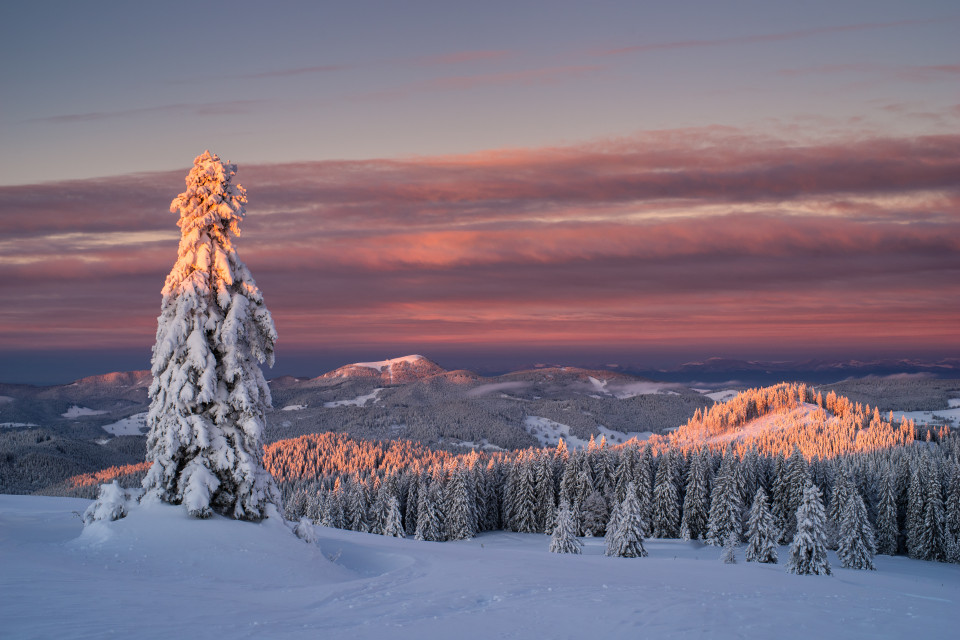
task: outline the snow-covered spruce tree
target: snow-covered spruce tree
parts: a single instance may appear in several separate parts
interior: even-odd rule
[[[683,511],[680,534],[683,540],[691,540],[702,539],[706,536],[709,511],[709,486],[707,466],[707,454],[705,446],[699,453],[694,453],[691,460],[683,505]]]
[[[653,497],[652,530],[651,537],[660,538],[675,538],[679,537],[680,509],[678,492],[673,480],[672,457],[668,451],[662,457],[657,469],[655,477]]]
[[[437,505],[438,501],[438,482],[427,487],[421,486],[419,492],[418,519],[414,537],[418,540],[431,541],[444,541],[443,525]]]
[[[567,553],[580,554],[582,543],[576,538],[574,529],[575,525],[573,519],[569,503],[563,501],[557,514],[556,520],[553,529],[549,551],[555,553]]]
[[[594,489],[587,497],[580,507],[581,513],[582,528],[585,536],[590,537],[603,534],[606,530],[608,517],[609,516],[607,506],[601,493]]]
[[[239,235],[246,197],[243,187],[233,182],[237,165],[227,164],[208,151],[197,157],[186,179],[186,190],[171,203],[171,212],[179,213],[181,234],[177,260],[165,282],[152,361],[153,382],[149,391],[151,401],[148,417],[147,461],[152,464],[142,483],[147,492],[168,503],[184,504],[190,514],[202,518],[217,512],[234,518],[257,521],[267,516],[268,505],[280,505],[280,496],[272,477],[263,467],[262,434],[265,422],[264,411],[272,403],[269,389],[258,365],[264,362],[273,365],[276,330],[254,279],[234,249],[229,234]]]
[[[803,499],[806,484],[810,481],[809,469],[807,463],[798,446],[796,444],[793,451],[785,465],[786,477],[786,504],[788,517],[785,524],[787,528],[781,531],[781,542],[788,542],[796,532],[797,521],[791,516],[796,513]]]
[[[876,536],[877,554],[895,555],[897,551],[899,534],[897,514],[896,487],[892,469],[886,469],[882,474],[880,489],[880,503],[877,516]]]
[[[705,542],[715,546],[722,546],[728,537],[729,531],[733,529],[739,541],[742,530],[742,513],[743,507],[737,485],[735,467],[737,463],[736,456],[729,450],[724,458],[721,468],[716,478],[711,499]]]
[[[459,466],[451,474],[446,490],[446,532],[448,540],[463,540],[471,538],[476,534],[475,528],[476,518],[473,511],[474,503],[470,496],[467,478],[467,471]]]
[[[779,533],[775,524],[773,516],[768,505],[767,495],[762,486],[757,489],[748,519],[748,544],[745,556],[747,562],[756,561],[762,563],[777,563],[778,559],[777,539]]]
[[[944,562],[948,560],[948,552],[949,548],[946,530],[946,525],[939,474],[936,464],[927,456],[925,460],[926,491],[922,521],[918,541],[918,558],[926,560]]]
[[[832,495],[827,511],[827,528],[826,532],[828,549],[833,550],[838,549],[840,535],[839,530],[850,493],[855,491],[842,468],[837,473]]]
[[[735,532],[731,529],[728,534],[723,546],[723,550],[721,556],[721,560],[726,564],[736,564],[736,550],[739,541]]]
[[[813,483],[808,481],[804,490],[801,502],[796,514],[795,534],[790,550],[790,555],[787,565],[788,572],[800,575],[828,575],[832,574],[827,555],[825,532],[825,521],[826,517],[819,490]]]
[[[873,527],[870,524],[864,502],[854,487],[848,487],[848,492],[842,512],[838,532],[838,545],[837,554],[843,567],[847,568],[865,570],[874,570],[873,557],[876,551]]]
[[[647,557],[647,552],[643,544],[643,532],[645,528],[642,518],[642,511],[635,487],[631,485],[623,502],[617,507],[616,528],[615,532],[607,538],[606,555],[622,557]]]
[[[653,461],[652,450],[648,443],[637,457],[633,469],[633,482],[636,488],[637,496],[640,506],[644,527],[643,536],[649,538],[651,531],[653,496]]]
[[[396,496],[391,495],[388,499],[387,513],[381,533],[385,536],[392,537],[405,538],[405,533],[401,517],[399,502]]]

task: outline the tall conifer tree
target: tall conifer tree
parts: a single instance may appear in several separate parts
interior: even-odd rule
[[[149,390],[147,461],[152,464],[142,483],[147,492],[166,502],[185,505],[191,516],[207,517],[214,511],[237,519],[260,520],[268,515],[268,505],[280,505],[280,495],[270,474],[264,469],[262,437],[265,421],[264,410],[271,405],[270,392],[258,364],[273,364],[276,335],[273,321],[253,278],[233,247],[230,234],[239,235],[247,192],[233,181],[237,169],[208,151],[197,157],[186,179],[186,190],[173,200],[170,211],[178,214],[181,237],[177,260],[165,282],[152,361],[153,382]]]

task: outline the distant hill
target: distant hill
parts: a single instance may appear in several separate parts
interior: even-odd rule
[[[447,373],[445,369],[421,355],[411,355],[403,357],[381,361],[349,364],[320,376],[324,379],[351,378],[372,379],[377,380],[385,384],[397,384],[422,380],[437,375]]]
[[[571,447],[583,446],[592,438],[603,436],[613,446],[637,436],[676,440],[695,431],[697,421],[708,420],[715,399],[736,399],[737,389],[692,388],[677,382],[662,382],[611,370],[570,367],[540,367],[486,377],[467,370],[450,371],[422,356],[412,355],[375,362],[353,363],[314,378],[279,377],[270,381],[274,408],[268,412],[265,442],[271,443],[311,434],[338,433],[365,440],[402,440],[456,453],[473,449],[495,451],[554,445],[562,436]],[[0,492],[36,491],[74,475],[142,462],[150,372],[138,371],[88,377],[66,385],[47,387],[0,384]],[[855,402],[888,408],[882,397],[891,392],[898,402],[906,398],[922,398],[926,409],[945,410],[952,398],[960,398],[960,383],[908,375],[902,378],[850,381],[823,388],[823,393],[849,391]],[[745,440],[743,433],[729,439],[739,447]],[[746,424],[728,417],[723,424]],[[740,407],[736,401],[723,406]]]

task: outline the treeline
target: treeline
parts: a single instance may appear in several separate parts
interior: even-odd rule
[[[527,450],[512,456],[477,454],[437,457],[429,464],[392,465],[385,473],[349,473],[282,482],[286,517],[293,520],[307,518],[321,525],[389,535],[403,535],[434,541],[465,539],[484,531],[501,529],[532,533],[552,533],[561,505],[568,506],[575,536],[605,536],[612,512],[634,491],[642,537],[700,540],[716,545],[750,543],[751,513],[761,513],[769,495],[770,524],[764,536],[783,545],[793,540],[797,532],[799,509],[815,510],[812,501],[826,514],[821,524],[803,534],[821,536],[828,547],[841,550],[855,548],[862,557],[871,558],[873,553],[902,554],[929,560],[960,562],[960,441],[948,435],[939,442],[845,454],[832,458],[806,458],[798,446],[788,455],[763,455],[753,446],[740,453],[732,446],[720,451],[684,449],[654,451],[654,447],[633,442],[613,449],[596,442],[586,450],[569,452],[562,444],[553,450]]]

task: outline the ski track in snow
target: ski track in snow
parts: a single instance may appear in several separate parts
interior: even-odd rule
[[[582,556],[550,554],[547,535],[500,532],[483,534],[472,540],[443,543],[420,542],[317,527],[318,545],[308,545],[293,537],[282,523],[270,520],[258,525],[222,519],[192,520],[178,506],[135,506],[128,518],[114,523],[97,523],[84,531],[72,511],[85,509],[88,500],[0,495],[0,623],[5,637],[89,638],[107,636],[149,638],[198,637],[311,638],[345,635],[353,640],[369,638],[691,638],[850,638],[951,637],[960,619],[955,606],[960,598],[960,574],[956,566],[878,555],[876,572],[844,570],[830,552],[835,576],[793,576],[781,565],[745,564],[741,545],[736,566],[719,562],[720,549],[674,540],[647,540],[648,559],[606,558],[602,538],[586,538]]]

